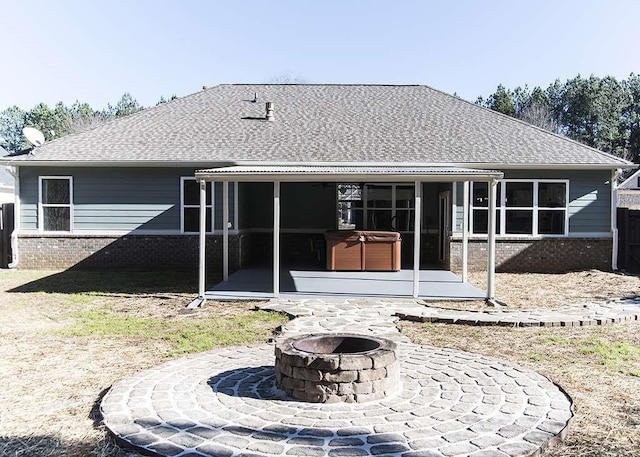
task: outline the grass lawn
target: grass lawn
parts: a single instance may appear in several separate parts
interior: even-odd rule
[[[96,413],[101,397],[111,385],[136,372],[175,357],[224,345],[265,343],[286,319],[283,315],[254,311],[255,303],[211,303],[202,310],[187,310],[183,307],[194,297],[195,277],[191,274],[0,271],[0,383],[0,456],[98,456],[123,457],[131,454],[117,447],[105,432]],[[575,401],[576,417],[566,442],[548,453],[554,457],[640,456],[640,322],[601,327],[561,328],[529,328],[475,327],[402,322],[402,330],[416,343],[453,347],[505,359],[542,373],[565,388]],[[498,286],[508,293],[507,282],[512,281],[513,304],[521,290],[545,298],[555,282],[562,285],[566,300],[584,301],[599,298],[614,298],[616,291],[638,291],[638,279],[596,272],[549,276],[542,275],[498,276]]]
[[[104,430],[96,413],[101,397],[112,384],[142,369],[156,365],[168,359],[221,346],[265,343],[271,338],[275,329],[288,319],[280,314],[254,311],[255,303],[213,303],[201,310],[186,310],[185,306],[194,296],[193,274],[64,272],[0,271],[0,384],[0,456],[124,456],[129,454],[116,446]]]

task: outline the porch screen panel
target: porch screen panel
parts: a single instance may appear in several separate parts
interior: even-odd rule
[[[414,206],[415,204],[414,193],[415,191],[413,186],[397,186],[395,194],[395,213],[393,226],[394,230],[401,231],[413,231],[414,227],[415,210]]]
[[[391,230],[393,213],[392,206],[392,187],[389,185],[367,185],[365,194],[366,198],[367,212],[367,229],[378,230]]]

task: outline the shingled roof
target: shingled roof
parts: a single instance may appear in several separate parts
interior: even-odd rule
[[[551,166],[555,165],[621,167],[629,162],[425,86],[345,85],[220,85],[111,122],[88,131],[63,137],[35,149],[32,153],[13,160],[43,162],[97,162],[126,164],[136,162],[160,163],[173,162],[218,164],[296,163],[315,164],[339,163],[362,164],[385,163],[426,165],[430,164]],[[266,101],[274,102],[274,121],[265,120]]]

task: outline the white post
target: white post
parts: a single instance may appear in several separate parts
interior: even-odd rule
[[[413,298],[419,298],[420,278],[420,250],[421,228],[421,212],[422,206],[421,202],[422,186],[421,182],[415,180],[414,217],[414,251],[413,286]]]
[[[204,299],[205,293],[205,283],[206,277],[205,273],[206,267],[206,195],[206,180],[200,180],[199,184],[200,188],[200,197],[199,220],[199,297]]]
[[[274,195],[273,208],[273,281],[273,295],[277,298],[280,294],[280,217],[280,181],[274,181],[274,186],[273,191]]]
[[[463,210],[462,233],[462,282],[468,282],[468,251],[469,229],[469,181],[464,181],[463,186]]]
[[[612,244],[612,270],[618,270],[618,243],[617,210],[617,201],[618,183],[617,181],[620,170],[613,170],[611,178],[611,222]]]
[[[234,219],[233,228],[239,236],[238,229],[239,231],[239,203],[238,205],[239,199],[238,193],[239,191],[239,186],[237,181],[236,180],[233,184],[234,196],[234,202],[233,206],[234,210]]]
[[[229,185],[228,181],[223,181],[223,214],[222,218],[223,234],[223,281],[228,281],[229,273],[229,232],[228,228],[229,216]]]
[[[488,267],[487,290],[487,299],[491,300],[495,298],[495,266],[496,260],[495,256],[496,242],[495,229],[496,231],[496,198],[497,180],[493,179],[488,183],[488,197],[489,201],[488,210],[488,237]]]

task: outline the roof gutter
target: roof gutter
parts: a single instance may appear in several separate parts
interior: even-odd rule
[[[621,163],[603,164],[583,164],[567,163],[545,164],[540,163],[518,164],[475,162],[454,162],[440,163],[418,162],[337,162],[297,162],[237,161],[232,164],[238,166],[341,166],[347,167],[349,166],[390,167],[453,167],[487,169],[583,169],[603,169],[636,168],[640,165],[621,159]]]
[[[279,181],[294,182],[307,182],[311,179],[326,182],[363,181],[388,182],[454,182],[471,180],[476,181],[490,181],[503,178],[502,171],[458,168],[412,167],[365,167],[336,167],[334,171],[327,167],[300,167],[296,165],[274,167],[255,166],[251,167],[243,166],[196,170],[195,175],[196,179],[211,181],[236,181],[267,182]]]

